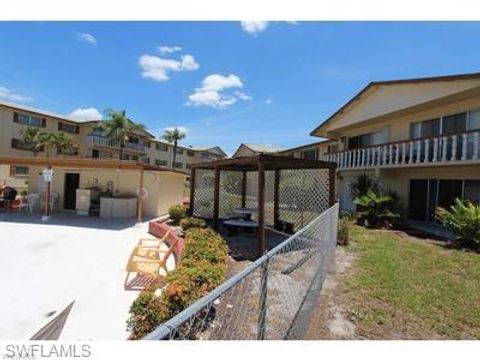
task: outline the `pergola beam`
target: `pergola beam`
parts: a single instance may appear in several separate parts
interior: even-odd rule
[[[277,231],[279,228],[279,219],[280,215],[279,208],[279,195],[280,175],[280,170],[274,170],[274,210],[273,214],[274,220],[274,227]]]
[[[264,253],[266,248],[265,235],[265,170],[264,163],[259,159],[258,166],[258,231],[257,252],[257,256],[261,257]]]
[[[213,218],[213,228],[218,231],[219,225],[219,209],[220,177],[220,169],[219,167],[215,167],[214,172],[214,197]]]
[[[192,216],[194,215],[194,205],[195,193],[196,173],[196,169],[192,169],[191,171],[190,180],[190,198],[189,211],[189,215]]]

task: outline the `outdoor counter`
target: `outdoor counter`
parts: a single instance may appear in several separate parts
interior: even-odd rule
[[[137,198],[133,197],[100,197],[100,217],[111,218],[134,218],[136,215],[137,202]]]

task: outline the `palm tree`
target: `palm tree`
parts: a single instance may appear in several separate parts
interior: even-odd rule
[[[22,141],[26,144],[30,145],[34,157],[36,157],[38,152],[40,151],[42,145],[41,142],[41,135],[42,133],[39,128],[27,126],[28,127],[22,128],[21,133]]]
[[[129,139],[129,135],[135,131],[142,130],[146,127],[141,124],[137,124],[131,121],[126,115],[126,111],[124,110],[119,111],[117,110],[109,109],[105,111],[108,119],[103,121],[94,128],[94,130],[99,130],[103,132],[107,138],[113,141],[118,143],[120,147],[119,157],[122,161],[123,157],[124,148],[126,143]]]
[[[180,130],[176,127],[174,128],[165,130],[163,136],[162,134],[162,139],[163,139],[169,143],[173,143],[174,147],[173,146],[173,151],[172,168],[174,168],[174,165],[176,161],[176,157],[177,151],[178,142],[186,137],[186,134]]]
[[[79,147],[79,145],[70,137],[64,132],[57,132],[59,133],[54,133],[50,134],[51,138],[51,142],[57,154],[61,153],[68,154],[78,151]]]

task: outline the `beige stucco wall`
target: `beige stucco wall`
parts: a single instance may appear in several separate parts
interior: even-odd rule
[[[362,171],[339,171],[337,178],[337,193],[340,200],[341,208],[348,210],[354,210],[350,197],[349,184],[357,175],[365,174],[372,178],[376,179],[384,190],[393,190],[397,192],[402,199],[405,206],[409,207],[409,185],[411,179],[473,179],[480,180],[480,166],[438,166],[436,167],[422,167],[394,169],[380,169],[377,174],[374,170]]]
[[[113,170],[83,169],[82,170],[65,168],[58,168],[54,170],[54,177],[52,190],[58,193],[60,197],[58,204],[59,208],[63,208],[64,194],[64,181],[66,173],[76,173],[80,174],[80,188],[87,188],[95,185],[105,190],[108,181],[112,181],[114,190],[120,193],[135,196],[139,187],[140,179],[140,174],[138,170],[123,170],[119,171]],[[147,195],[144,201],[144,215],[149,216],[159,216],[167,213],[168,208],[172,205],[182,203],[183,199],[184,179],[184,175],[176,173],[160,171],[144,171],[144,186],[147,190]],[[43,168],[30,166],[29,185],[29,191],[36,193],[39,191],[39,178]]]
[[[420,104],[476,87],[480,85],[480,80],[474,79],[475,80],[451,81],[409,84],[404,84],[377,86],[370,89],[358,100],[341,114],[336,120],[327,125],[324,131],[330,131],[353,125],[358,122],[377,117],[392,112]]]

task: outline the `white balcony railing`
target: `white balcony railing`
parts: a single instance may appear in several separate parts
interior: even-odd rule
[[[113,148],[120,148],[119,142],[114,140],[109,139],[106,137],[98,135],[88,135],[88,141],[90,145],[95,145]],[[147,151],[147,147],[141,144],[126,142],[124,146],[125,149],[128,149],[144,153]]]
[[[324,160],[336,162],[339,169],[348,169],[380,167],[400,167],[417,166],[439,164],[466,164],[480,161],[480,131],[471,131],[464,133],[446,136],[433,137],[389,143],[357,149],[348,150],[324,154],[321,160]]]

